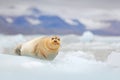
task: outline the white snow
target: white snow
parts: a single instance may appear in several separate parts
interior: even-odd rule
[[[94,37],[94,34],[92,32],[88,31],[87,31],[83,33],[81,40],[87,42],[93,41]]]
[[[36,25],[41,24],[41,21],[37,19],[27,18],[26,18],[29,23],[33,25]]]
[[[117,36],[114,40],[113,37],[102,37],[94,36],[94,38],[92,42],[82,42],[81,39],[83,37],[79,36],[73,35],[60,36],[62,42],[60,51],[58,55],[53,61],[49,61],[41,60],[39,59],[26,56],[19,56],[15,55],[13,51],[16,45],[36,37],[40,36],[41,37],[45,35],[26,36],[22,35],[9,36],[5,35],[0,35],[0,59],[0,79],[3,80],[120,80],[120,75],[119,77],[120,71],[120,66],[119,62],[120,58],[120,50],[119,52],[120,46],[120,38],[118,37]],[[107,42],[108,38],[110,41]],[[104,40],[99,40],[101,38]],[[114,41],[118,40],[117,41],[117,42]],[[104,61],[103,59],[104,57]]]
[[[65,23],[66,22],[71,25],[76,25],[79,24],[74,21],[70,19],[65,19]]]
[[[13,19],[9,18],[6,18],[6,21],[9,23],[13,23]]]
[[[108,57],[107,62],[108,64],[113,66],[114,67],[120,67],[120,62],[119,64],[120,58],[120,51],[119,53],[117,52],[112,52]]]

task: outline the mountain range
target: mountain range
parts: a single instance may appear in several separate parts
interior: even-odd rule
[[[11,16],[6,16],[0,15],[0,33],[3,34],[27,34],[25,35],[34,34],[76,34],[80,35],[84,33],[82,32],[88,31],[88,30],[92,32],[97,35],[99,35],[118,36],[120,35],[120,21],[112,20],[106,21],[104,22],[112,24],[110,26],[110,27],[100,29],[92,30],[86,29],[86,26],[80,22],[80,21],[76,19],[72,20],[72,24],[71,22],[67,22],[63,19],[60,17],[56,15],[54,15],[40,14],[43,13],[39,10],[35,8],[31,8],[32,13],[31,15],[27,15],[13,16],[15,15]]]

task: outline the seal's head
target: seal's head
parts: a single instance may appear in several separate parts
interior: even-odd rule
[[[60,38],[57,36],[52,36],[51,39],[52,44],[55,45],[60,45]]]
[[[50,39],[51,46],[55,48],[59,48],[60,46],[60,38],[57,36],[52,36]]]

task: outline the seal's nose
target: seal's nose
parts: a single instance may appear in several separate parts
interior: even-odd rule
[[[55,39],[54,42],[57,42]]]

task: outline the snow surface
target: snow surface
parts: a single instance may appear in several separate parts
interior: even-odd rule
[[[6,18],[6,21],[9,23],[13,23],[13,19],[11,18]]]
[[[48,61],[42,60],[35,58],[24,56],[18,56],[14,54],[14,49],[17,44],[21,43],[36,37],[42,37],[45,35],[38,35],[30,36],[18,35],[10,36],[4,35],[0,35],[0,59],[0,80],[120,80],[120,75],[119,77],[120,71],[120,62],[119,64],[120,58],[120,37],[104,37],[94,36],[94,38],[93,40],[88,42],[84,41],[85,42],[81,41],[83,37],[79,36],[73,35],[60,36],[62,42],[60,51],[57,57],[52,61]]]
[[[27,18],[26,18],[28,22],[32,25],[36,25],[41,24],[41,21],[37,19]]]

